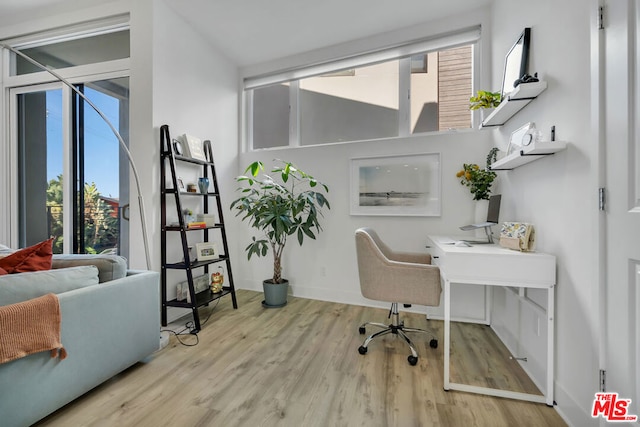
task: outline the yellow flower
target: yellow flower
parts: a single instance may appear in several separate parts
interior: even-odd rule
[[[463,171],[465,170],[459,170],[461,171],[457,172],[456,177],[459,178],[463,176],[465,172]]]

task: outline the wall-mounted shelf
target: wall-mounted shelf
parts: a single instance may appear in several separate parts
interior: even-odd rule
[[[509,119],[534,99],[547,88],[547,84],[544,80],[539,82],[523,83],[517,86],[497,108],[481,123],[480,128],[489,127],[501,126],[506,123]]]
[[[553,142],[534,142],[530,145],[519,149],[493,163],[490,167],[490,169],[495,171],[500,170],[510,170],[552,154],[566,149],[567,142],[555,141]]]

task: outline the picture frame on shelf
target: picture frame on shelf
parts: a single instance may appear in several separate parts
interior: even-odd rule
[[[212,242],[200,242],[196,244],[196,252],[198,261],[204,261],[211,260],[219,258],[219,255],[216,244]]]
[[[179,175],[176,180],[178,185],[178,191],[180,192],[184,192],[186,191],[186,187],[183,180]]]
[[[182,134],[179,138],[182,142],[182,146],[184,153],[184,157],[189,157],[193,159],[203,161],[207,161],[203,147],[202,141],[198,138],[187,134]]]
[[[352,158],[350,162],[350,215],[395,216],[441,216],[441,184],[440,153],[424,153],[423,154],[401,155],[360,158]]]
[[[529,122],[512,132],[510,137],[509,142],[507,149],[507,155],[508,155],[517,150],[519,150],[524,146],[529,145],[532,137],[532,133],[535,129],[535,125],[533,122]]]
[[[515,89],[514,82],[527,73],[530,46],[531,28],[527,27],[519,34],[518,38],[505,57],[501,92],[503,101]]]

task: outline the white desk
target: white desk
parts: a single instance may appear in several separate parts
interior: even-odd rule
[[[439,266],[444,285],[444,389],[462,391],[523,400],[553,405],[554,351],[554,296],[556,276],[556,261],[555,256],[539,253],[524,253],[503,248],[496,244],[482,244],[465,247],[453,246],[451,237],[429,236],[433,263]],[[475,285],[501,286],[546,289],[548,297],[547,310],[548,335],[547,340],[547,372],[545,396],[469,385],[450,382],[450,333],[451,311],[451,283],[461,283]]]

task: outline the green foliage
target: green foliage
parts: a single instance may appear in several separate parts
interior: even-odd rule
[[[468,187],[473,196],[473,200],[488,200],[491,192],[491,186],[497,175],[496,173],[490,170],[490,166],[496,159],[498,149],[494,147],[490,150],[486,160],[486,168],[482,169],[476,164],[463,164],[463,169],[456,174],[456,177],[461,178],[460,183]]]
[[[119,231],[117,214],[115,215],[112,207],[103,200],[99,191],[94,183],[84,183],[84,213],[85,217],[84,232],[85,244],[84,253],[91,253],[108,248],[114,248],[117,244]],[[49,217],[49,235],[54,237],[53,248],[53,253],[62,253],[63,235],[63,184],[62,175],[58,175],[57,178],[49,181],[47,191],[47,209]]]
[[[248,222],[250,226],[264,232],[264,238],[258,239],[254,236],[251,243],[245,248],[249,259],[254,255],[259,257],[267,255],[270,246],[273,252],[274,260],[273,283],[282,283],[281,262],[282,252],[289,236],[295,236],[300,246],[306,238],[314,239],[322,229],[319,222],[324,207],[330,210],[330,205],[322,191],[316,191],[317,187],[325,193],[329,191],[328,187],[306,173],[296,168],[292,163],[278,160],[278,165],[273,167],[271,171],[280,181],[275,180],[272,176],[266,175],[262,179],[258,178],[259,173],[265,169],[263,163],[258,161],[250,164],[245,170],[245,174],[235,179],[243,185],[236,190],[243,195],[231,203],[230,208],[237,210],[236,216],[242,216],[242,220]]]
[[[472,110],[481,109],[481,108],[485,109],[497,107],[501,102],[501,93],[479,90],[476,96],[470,97],[470,104],[469,108]]]

